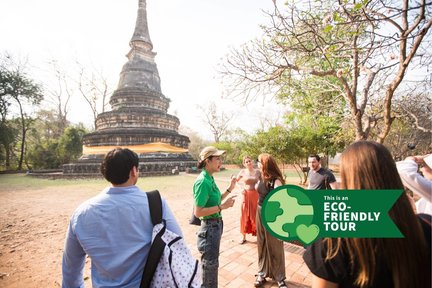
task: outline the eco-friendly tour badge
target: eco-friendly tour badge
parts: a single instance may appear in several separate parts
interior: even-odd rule
[[[261,215],[265,228],[275,237],[284,241],[300,241],[307,245],[320,238],[329,237],[334,238],[338,237],[351,238],[400,238],[404,237],[388,215],[388,211],[401,194],[403,190],[307,190],[294,185],[285,185],[272,190],[266,197],[263,203]]]

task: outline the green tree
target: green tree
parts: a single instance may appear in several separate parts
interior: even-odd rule
[[[82,126],[70,126],[66,128],[63,134],[59,137],[51,137],[40,127],[46,127],[43,121],[39,120],[38,122],[29,134],[29,144],[27,157],[33,169],[57,169],[62,165],[78,159],[82,153],[82,137],[87,132]]]
[[[58,141],[47,140],[36,144],[28,153],[28,158],[31,164],[31,169],[56,169],[60,167],[61,163],[57,153],[58,145]]]
[[[222,141],[218,142],[213,144],[213,145],[220,150],[223,150],[227,152],[223,155],[224,160],[224,164],[241,164],[241,160],[239,161],[241,151],[238,147],[237,142],[225,141]]]
[[[58,142],[57,150],[60,161],[60,163],[64,164],[78,159],[82,154],[82,139],[84,135],[87,131],[82,128],[72,127],[68,127],[60,138]]]
[[[51,110],[40,110],[35,113],[35,120],[28,132],[26,139],[26,158],[28,161],[31,169],[39,169],[58,168],[59,163],[58,154],[56,151],[59,139],[63,133],[62,126],[54,115],[55,115],[55,111]],[[52,164],[47,163],[46,159],[50,160]]]
[[[334,128],[340,132],[338,127],[326,126],[323,124],[319,124],[319,130],[310,125],[298,125],[294,126],[291,122],[291,127],[278,126],[270,128],[266,131],[259,131],[245,140],[242,152],[255,157],[262,153],[270,153],[283,164],[291,164],[295,169],[300,179],[300,183],[303,184],[307,182],[307,171],[304,169],[307,165],[307,159],[309,154],[314,153],[322,153],[333,156],[345,145],[341,143],[335,143],[335,136]]]
[[[6,110],[2,111],[2,115],[4,112],[6,118],[9,107],[13,105],[14,108],[18,110],[20,122],[20,150],[17,168],[18,170],[22,169],[23,162],[25,154],[26,140],[27,133],[35,120],[25,112],[25,107],[29,105],[32,106],[37,105],[42,101],[43,97],[40,86],[37,84],[25,74],[19,66],[15,67],[5,67],[1,64],[0,69],[0,96],[2,104],[1,107]]]
[[[382,144],[389,133],[395,117],[393,99],[396,91],[409,73],[411,68],[425,68],[431,64],[431,56],[429,31],[432,24],[430,4],[423,0],[418,2],[406,0],[332,1],[306,1],[290,0],[286,2],[284,11],[280,11],[276,4],[274,11],[268,14],[270,18],[270,24],[263,27],[264,37],[232,51],[225,61],[221,72],[226,76],[225,83],[231,80],[232,89],[241,92],[240,97],[246,102],[253,101],[257,93],[273,92],[298,81],[307,81],[312,77],[322,82],[317,88],[330,89],[331,94],[344,99],[347,105],[345,112],[349,117],[355,132],[355,140],[368,139],[371,135],[371,130],[375,130],[376,140]]]
[[[16,141],[19,131],[13,121],[5,120],[0,122],[0,158],[3,164],[1,165],[7,170],[11,169],[11,160],[13,153],[14,148],[14,144]]]
[[[272,127],[266,131],[261,130],[256,133],[245,140],[245,144],[243,145],[245,154],[249,155],[254,158],[263,153],[267,153],[271,154],[278,160],[282,163],[291,163],[288,156],[291,151],[291,147],[288,140],[288,132],[286,128],[287,127],[278,126]]]

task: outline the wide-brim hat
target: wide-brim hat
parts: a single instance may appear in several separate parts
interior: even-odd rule
[[[201,151],[199,156],[201,161],[202,161],[212,156],[220,156],[224,154],[226,152],[223,150],[219,150],[215,147],[213,146],[207,146]]]
[[[429,155],[424,158],[423,159],[423,160],[427,166],[432,169],[432,154]]]

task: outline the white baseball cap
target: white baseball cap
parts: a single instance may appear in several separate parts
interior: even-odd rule
[[[202,161],[208,158],[208,157],[215,156],[220,156],[224,154],[226,152],[223,150],[218,150],[216,147],[212,146],[206,146],[201,152],[199,156],[200,156],[200,160]]]

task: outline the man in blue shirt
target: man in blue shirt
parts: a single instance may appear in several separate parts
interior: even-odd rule
[[[92,287],[139,287],[142,275],[151,244],[153,226],[151,220],[147,195],[136,186],[139,174],[138,169],[139,160],[137,154],[128,149],[116,148],[107,154],[101,166],[101,171],[104,176],[112,185],[104,190],[98,195],[81,204],[71,217],[67,233],[62,265],[62,288],[75,287],[84,287],[83,271],[87,254],[91,260]],[[182,237],[182,232],[166,202],[162,198],[163,217],[166,221],[167,229],[173,231]]]

